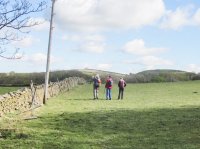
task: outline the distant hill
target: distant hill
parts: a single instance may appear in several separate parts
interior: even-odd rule
[[[116,82],[121,78],[119,77],[124,77],[127,75],[123,74],[114,72],[99,70],[93,69],[79,69],[78,71],[82,72],[84,74],[90,76],[91,79],[93,75],[94,76],[97,74],[99,74],[101,79],[103,83],[105,82],[107,77],[110,75],[114,81],[115,82]]]
[[[99,70],[91,69],[74,69],[72,70],[63,70],[51,71],[49,77],[50,82],[55,82],[59,80],[59,81],[69,77],[81,77],[88,81],[89,82],[91,82],[92,78],[93,75],[99,74],[102,80],[104,83],[108,75],[111,75],[114,81],[120,80],[118,79],[126,75],[118,73],[112,72]],[[0,86],[29,86],[31,80],[36,84],[43,84],[45,80],[45,72],[40,72],[34,73],[36,72],[30,73],[16,73],[12,71],[13,72],[7,73],[0,73]]]
[[[108,75],[121,76],[125,76],[125,74],[124,74],[113,72],[101,70],[91,69],[78,69],[78,71],[80,71],[84,73],[92,76],[93,75],[99,74],[100,75]]]
[[[189,72],[179,70],[165,69],[158,69],[154,70],[148,70],[137,73],[138,74],[152,74],[165,73],[187,73]]]
[[[189,72],[178,70],[162,69],[158,69],[156,70],[148,70],[140,72],[136,74],[129,74],[126,78],[128,82],[132,82],[133,83],[137,82],[141,83],[154,82],[168,82],[185,81],[194,80],[194,79],[196,75],[197,74]]]
[[[124,74],[107,71],[98,70],[92,69],[76,69],[72,70],[62,70],[54,71],[50,72],[50,81],[53,82],[59,81],[69,77],[81,77],[90,82],[92,81],[92,76],[99,74],[101,78],[103,83],[104,83],[108,75],[111,75],[114,81],[114,82],[118,82],[119,78],[122,77],[129,83],[138,83],[159,82],[172,82],[181,81],[196,80],[200,80],[200,74],[197,74],[189,72],[178,70],[168,70],[164,69],[152,70],[143,71],[136,74],[132,74],[132,73],[128,74]],[[45,72],[35,73],[19,73],[11,72],[9,73],[0,73],[0,86],[29,86],[31,80],[36,84],[43,84],[45,80]]]
[[[10,73],[0,73],[0,85],[3,86],[29,86],[31,80],[36,84],[43,84],[45,80],[45,72],[41,72],[25,73],[18,73],[12,72]],[[66,78],[71,77],[82,77],[86,79],[86,80],[90,79],[90,76],[87,75],[82,73],[81,71],[73,70],[59,70],[57,71],[51,71],[49,75],[49,78],[50,82],[55,82],[59,80],[60,81]]]

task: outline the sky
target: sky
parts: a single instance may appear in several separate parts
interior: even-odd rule
[[[103,70],[121,73],[135,73],[146,70],[159,69],[172,69],[181,70],[198,73],[200,72],[200,63],[199,59],[200,51],[200,0],[72,0],[56,0],[55,7],[53,25],[54,27],[52,37],[51,57],[50,70],[53,71],[58,70],[81,69],[85,68]],[[31,15],[30,20],[43,22],[39,25],[31,28],[29,34],[23,35],[22,39],[7,45],[7,54],[9,54],[16,48],[20,49],[19,55],[23,54],[23,58],[16,60],[9,60],[0,58],[1,63],[0,72],[46,72],[46,62],[48,46],[51,1],[48,1],[47,8],[43,12]]]

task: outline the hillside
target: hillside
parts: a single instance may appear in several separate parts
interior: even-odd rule
[[[101,70],[91,69],[78,69],[78,71],[80,71],[86,74],[91,75],[91,76],[96,74],[103,75],[108,75],[121,76],[125,76],[125,74],[113,72]]]
[[[162,69],[158,69],[156,70],[148,70],[140,72],[136,74],[129,74],[126,78],[128,82],[132,82],[133,83],[137,82],[141,83],[141,82],[145,83],[150,82],[168,82],[185,81],[194,80],[194,79],[197,75],[197,74],[189,72],[178,70]]]
[[[86,75],[90,76],[91,79],[93,75],[94,76],[97,74],[99,74],[103,82],[104,83],[106,79],[109,75],[112,76],[112,77],[115,83],[116,82],[118,81],[120,77],[124,77],[127,75],[123,74],[114,72],[99,70],[93,69],[81,69],[77,70],[79,71]]]
[[[172,82],[181,81],[196,80],[200,80],[200,78],[199,74],[192,73],[179,70],[165,70],[167,69],[151,70],[143,71],[136,74],[132,74],[132,73],[128,74],[124,74],[107,71],[98,70],[92,69],[76,69],[72,70],[67,70],[51,71],[50,74],[50,81],[55,83],[58,79],[60,81],[66,78],[71,77],[81,77],[88,81],[89,82],[91,82],[91,79],[93,75],[99,74],[103,82],[104,83],[108,75],[111,75],[115,83],[116,82],[118,81],[120,77],[122,77],[129,83],[137,83],[158,82]],[[43,72],[35,73],[19,73],[11,72],[9,73],[0,73],[0,86],[29,86],[31,79],[36,84],[40,84],[44,83],[45,77],[45,73]]]
[[[89,69],[82,69],[76,70],[78,69],[75,69],[71,70],[67,70],[51,71],[50,74],[50,78],[49,78],[51,82],[55,82],[59,80],[60,81],[66,78],[71,77],[81,77],[90,82],[93,75],[99,74],[102,79],[103,83],[105,81],[108,75],[110,75],[113,77],[114,81],[116,81],[121,77],[126,76],[123,74],[99,70]],[[11,72],[9,73],[0,73],[0,86],[29,86],[31,80],[36,84],[40,84],[44,83],[45,79],[45,73],[43,72],[35,73],[19,73]]]
[[[138,74],[152,74],[165,73],[188,73],[188,72],[180,70],[166,69],[157,69],[153,70],[147,70],[137,73]]]
[[[36,84],[43,84],[45,80],[45,72],[29,73],[19,73],[11,72],[9,73],[0,73],[0,86],[29,86],[31,80]],[[49,75],[49,78],[50,82],[55,82],[59,80],[60,81],[66,78],[71,77],[81,77],[86,79],[87,80],[91,77],[87,75],[82,73],[81,71],[73,70],[60,70],[58,71],[51,71]]]

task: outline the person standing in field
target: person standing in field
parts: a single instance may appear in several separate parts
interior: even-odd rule
[[[112,76],[108,76],[108,78],[107,78],[105,86],[106,90],[106,100],[111,100],[112,98],[111,90],[113,85],[113,81],[111,77]]]
[[[101,84],[101,80],[98,74],[97,75],[93,77],[93,93],[94,99],[98,99],[98,92],[100,91],[98,91]]]
[[[123,78],[120,78],[119,83],[118,81],[118,86],[119,90],[118,99],[123,99],[124,89],[126,87],[126,83]]]

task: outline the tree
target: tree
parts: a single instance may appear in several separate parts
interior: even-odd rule
[[[5,45],[9,44],[10,42],[20,40],[19,35],[20,34],[26,33],[30,32],[26,30],[26,29],[39,24],[39,22],[35,21],[30,21],[30,15],[34,13],[39,12],[45,9],[46,7],[46,2],[41,0],[35,4],[35,5],[29,2],[29,0],[0,0],[0,57],[8,59],[16,59],[21,57],[17,55],[19,49],[17,49],[13,52],[12,56],[5,56],[5,54],[6,50]]]

